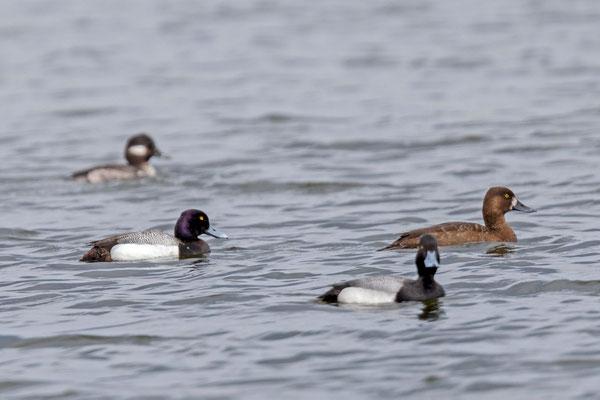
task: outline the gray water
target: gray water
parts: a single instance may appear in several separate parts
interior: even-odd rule
[[[206,399],[325,398],[598,399],[600,366],[599,178],[600,122],[600,5],[595,1],[317,1],[61,1],[0,1],[0,329],[0,398],[5,399]],[[507,219],[519,237],[518,243],[465,245],[441,249],[443,265],[437,276],[448,296],[426,304],[417,302],[375,307],[335,307],[313,301],[333,283],[373,274],[416,275],[413,250],[376,252],[402,231],[451,220],[481,222],[481,202],[487,187],[508,185],[525,205],[539,209],[538,214],[508,213]],[[180,211],[201,208],[230,240],[207,239],[214,251],[206,258],[168,261],[87,264],[76,261],[87,249],[86,242],[122,232],[153,228],[171,232]],[[121,162],[126,137],[147,130],[171,160],[155,160],[158,178],[93,185],[64,180],[73,171],[106,162]]]

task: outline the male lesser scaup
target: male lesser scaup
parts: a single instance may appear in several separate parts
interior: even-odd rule
[[[97,166],[86,170],[79,171],[74,173],[71,178],[79,182],[96,183],[113,180],[124,180],[145,177],[152,177],[156,176],[156,171],[149,161],[152,156],[167,158],[156,147],[154,141],[146,134],[142,133],[134,136],[128,140],[125,151],[125,157],[130,165],[125,165],[113,164]]]
[[[458,222],[450,222],[411,231],[400,233],[398,239],[391,244],[379,250],[398,248],[413,248],[417,246],[419,239],[423,234],[428,233],[435,236],[440,246],[447,246],[473,242],[517,242],[517,236],[507,223],[504,216],[505,213],[514,210],[529,213],[537,211],[522,204],[511,190],[505,187],[492,187],[487,192],[484,198],[482,211],[485,226],[476,223]]]
[[[445,296],[445,292],[441,285],[434,280],[434,276],[440,264],[440,258],[436,240],[434,236],[425,233],[420,239],[418,252],[415,260],[419,277],[415,280],[395,275],[378,275],[350,281],[335,285],[327,292],[318,298],[325,302],[334,303],[373,304],[408,301],[423,301]]]
[[[79,261],[92,262],[131,261],[167,257],[176,257],[183,258],[200,256],[210,252],[210,248],[207,243],[197,237],[203,233],[214,237],[227,239],[228,236],[213,229],[210,225],[208,217],[204,212],[194,209],[190,209],[182,212],[176,223],[174,230],[174,237],[164,232],[155,230],[132,232],[114,236],[90,243],[93,247]]]

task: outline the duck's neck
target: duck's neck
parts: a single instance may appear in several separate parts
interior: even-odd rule
[[[423,276],[419,276],[418,281],[422,284],[424,289],[426,290],[430,290],[434,287],[435,283],[434,276],[429,274],[428,274]]]
[[[135,167],[142,170],[147,176],[151,176],[152,177],[156,176],[156,171],[154,167],[148,162],[144,162],[144,163],[137,165],[135,165]]]
[[[486,214],[485,212],[483,213],[485,224],[489,231],[496,235],[500,241],[512,241],[517,241],[516,235],[510,226],[506,222],[504,214]]]
[[[495,213],[487,213],[484,209],[483,213],[483,217],[486,227],[491,230],[501,230],[508,226],[503,213],[493,212]]]

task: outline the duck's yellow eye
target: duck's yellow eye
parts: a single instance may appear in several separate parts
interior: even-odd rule
[[[203,218],[205,217],[201,216],[200,215],[199,220],[203,221],[205,219]]]
[[[508,198],[506,199],[510,198],[510,195],[509,194],[505,194],[505,198]]]
[[[424,249],[424,245],[423,247],[421,244],[420,249]]]

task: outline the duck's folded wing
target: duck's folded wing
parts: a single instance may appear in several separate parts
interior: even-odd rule
[[[475,232],[480,233],[485,233],[488,229],[484,226],[476,223],[460,222],[450,222],[410,231],[404,232],[398,234],[398,238],[391,244],[378,250],[384,250],[396,248],[410,248],[417,247],[419,239],[423,234],[433,234],[438,240],[438,245],[450,245],[448,244],[444,244],[443,238],[448,237],[455,239],[461,235],[471,235]],[[474,240],[466,240],[470,242]]]
[[[132,232],[114,236],[90,243],[91,245],[99,247],[110,248],[118,244],[146,244],[153,245],[176,246],[181,242],[174,237],[164,232],[156,230],[149,230],[145,231]]]
[[[134,167],[129,165],[107,164],[76,172],[71,175],[71,179],[84,182],[96,183],[108,180],[122,179],[124,174],[131,174],[135,175],[137,169]]]
[[[74,178],[87,175],[90,172],[95,170],[114,169],[119,169],[123,167],[125,167],[125,165],[119,164],[101,164],[103,165],[98,165],[84,170],[80,170],[75,172],[71,175]]]
[[[378,291],[396,293],[401,289],[407,278],[396,275],[375,275],[377,276],[372,276],[354,280],[346,283],[346,287],[356,287]]]
[[[171,235],[161,231],[157,230],[150,230],[146,231],[134,232],[128,234],[120,235],[116,243],[122,244],[126,244],[130,243],[139,244],[162,245],[167,246],[175,246],[179,245],[180,241],[176,238]]]
[[[448,222],[424,228],[406,232],[400,233],[398,234],[399,238],[409,237],[414,238],[420,238],[423,234],[430,233],[440,233],[462,231],[469,231],[482,232],[486,230],[485,226],[476,223],[460,222]]]
[[[118,240],[122,238],[135,233],[136,232],[130,232],[132,233],[127,233],[119,235],[112,236],[107,238],[87,243],[89,245],[104,248],[110,248],[119,243]]]

